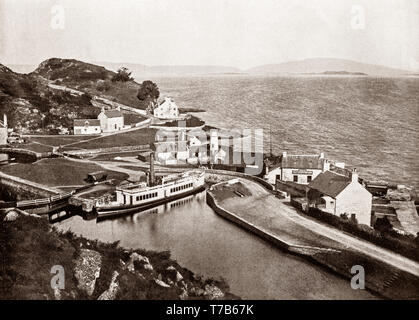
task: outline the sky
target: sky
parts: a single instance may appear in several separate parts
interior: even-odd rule
[[[232,66],[244,69],[265,64],[269,64],[320,57],[347,59],[409,70],[419,70],[419,1],[414,0],[199,0],[0,0],[0,64],[37,64],[51,57],[71,58],[87,61],[97,61],[135,63],[150,65],[217,65]]]

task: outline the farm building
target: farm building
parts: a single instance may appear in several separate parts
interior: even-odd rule
[[[101,133],[101,130],[100,121],[96,119],[75,119],[74,122],[74,133],[75,135],[86,134],[97,134]]]

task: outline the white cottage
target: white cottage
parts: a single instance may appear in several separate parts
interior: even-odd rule
[[[8,135],[8,131],[7,116],[5,113],[3,116],[3,121],[0,121],[0,145],[4,145],[7,144]]]
[[[101,132],[101,125],[99,120],[97,119],[75,119],[74,122],[74,133],[75,135],[86,134],[100,134]]]
[[[308,184],[307,189],[307,200],[308,208],[315,207],[323,211],[339,216],[345,214],[350,218],[356,218],[358,223],[371,226],[372,195],[359,181],[358,173],[355,170],[348,175],[344,175],[329,171],[319,174],[313,181]]]
[[[123,114],[120,110],[119,108],[117,109],[106,110],[102,109],[102,111],[98,116],[99,122],[100,120],[100,125],[102,132],[113,132],[118,131],[124,129],[124,118]]]
[[[269,183],[274,184],[276,180],[290,182],[294,182],[300,184],[308,184],[321,173],[329,169],[330,163],[324,158],[324,154],[322,153],[318,155],[289,155],[284,151],[278,164],[267,169],[267,172],[265,176]]]
[[[153,111],[154,117],[162,119],[175,119],[179,117],[179,111],[178,107],[174,101],[170,98],[166,97],[164,101],[159,104]]]

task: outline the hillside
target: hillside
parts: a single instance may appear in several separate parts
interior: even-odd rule
[[[28,74],[17,73],[0,64],[0,115],[6,113],[9,120],[9,126],[23,133],[55,133],[60,126],[72,128],[74,118],[96,118],[100,111],[98,103],[92,103],[92,96],[100,96],[107,99],[134,107],[141,107],[136,96],[139,85],[135,81],[121,82],[110,81],[115,73],[100,66],[70,59],[51,58],[43,62],[32,72]],[[59,85],[79,90],[78,94],[58,89],[50,85]],[[128,123],[137,122],[136,115],[130,115]]]
[[[315,58],[313,59],[309,59],[297,61],[293,61],[279,64],[273,64],[258,66],[247,70],[247,72],[254,74],[315,74],[329,72],[327,73],[338,72],[343,72],[348,74],[353,73],[361,73],[376,76],[400,76],[410,73],[407,71],[377,65],[367,64],[349,60],[325,58]]]
[[[120,66],[124,66],[133,71],[134,77],[139,78],[143,76],[156,75],[156,76],[167,75],[195,75],[218,74],[239,73],[243,73],[240,69],[233,67],[228,66],[208,65],[163,65],[149,66],[141,64],[127,63],[119,63],[101,62],[97,62],[98,65],[102,65],[108,69],[116,71]]]

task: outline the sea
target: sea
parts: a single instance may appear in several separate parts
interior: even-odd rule
[[[149,78],[158,85],[161,97],[168,96],[172,97],[179,107],[198,108],[207,111],[194,114],[203,119],[209,125],[228,130],[262,129],[264,133],[264,151],[279,154],[286,150],[289,154],[318,154],[323,152],[327,158],[345,162],[347,166],[358,170],[361,177],[371,180],[383,180],[394,183],[410,185],[419,190],[419,163],[418,159],[419,133],[419,77],[380,78],[367,76],[291,76],[287,77],[238,75],[227,75],[181,76],[153,76]],[[146,78],[137,78],[138,83]]]
[[[214,127],[235,131],[264,129],[264,149],[280,155],[284,150],[291,154],[310,154],[323,152],[329,158],[345,162],[348,166],[357,168],[361,176],[373,180],[382,180],[419,187],[417,152],[419,127],[419,78],[399,78],[299,76],[286,77],[236,75],[207,75],[203,76],[156,76],[137,79],[138,83],[148,78],[158,84],[162,97],[171,96],[180,107],[202,109],[207,111],[195,114]],[[76,216],[58,223],[59,230],[71,230],[79,234],[104,241],[120,241],[120,245],[127,248],[143,248],[151,250],[169,250],[173,258],[183,266],[204,277],[223,278],[229,284],[231,292],[245,299],[377,299],[375,295],[365,290],[352,290],[350,281],[308,261],[285,252],[217,215],[206,203],[203,193],[144,212],[101,222],[95,220],[85,221],[80,217]]]

